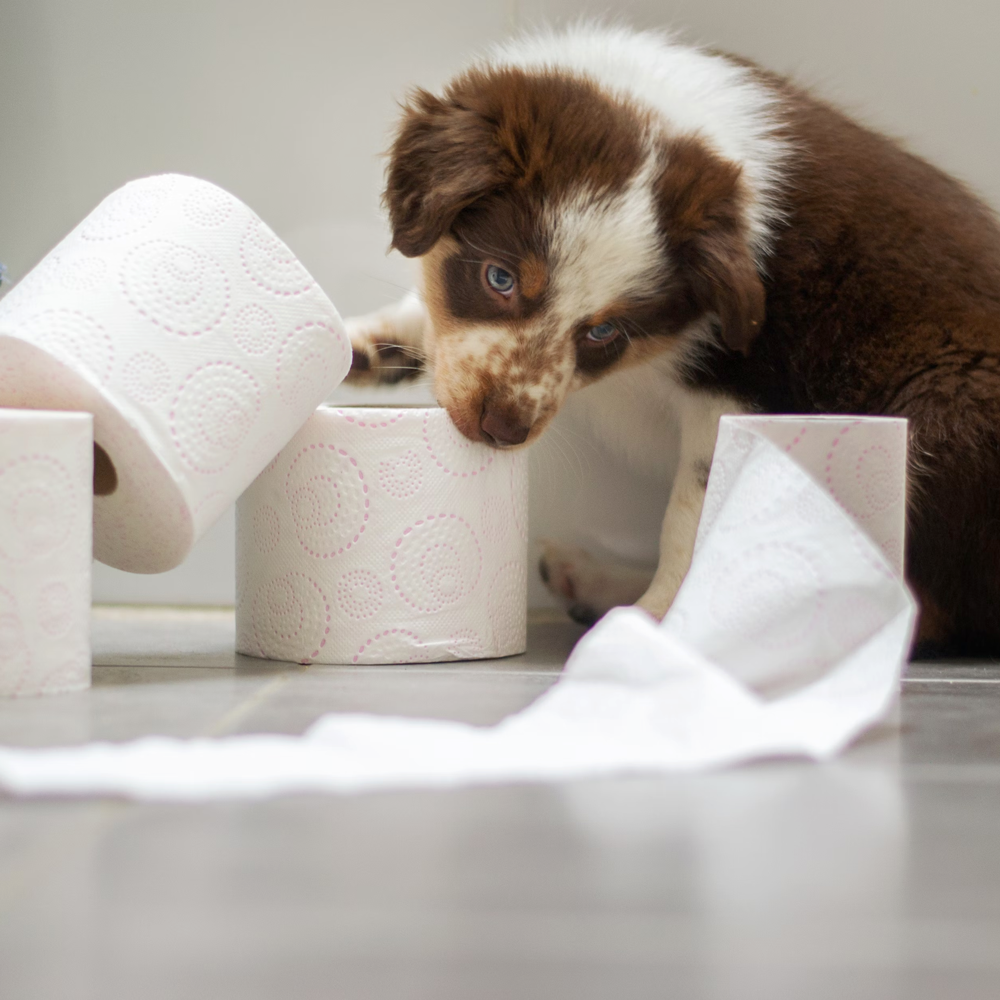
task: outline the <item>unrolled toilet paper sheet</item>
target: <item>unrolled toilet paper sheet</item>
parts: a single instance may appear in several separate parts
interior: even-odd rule
[[[0,302],[0,406],[87,411],[94,415],[94,438],[110,458],[116,482],[99,475],[94,507],[94,556],[118,569],[154,573],[178,565],[196,540],[241,493],[348,371],[352,353],[337,311],[289,249],[248,207],[220,188],[192,177],[166,175],[135,181],[110,195]]]
[[[63,693],[89,687],[91,674],[89,627],[91,584],[91,548],[93,425],[91,414],[0,409],[0,698]]]
[[[901,516],[905,500],[905,427],[902,421],[817,419],[791,423],[723,418],[693,565],[668,617],[658,624],[637,609],[615,609],[579,642],[559,682],[531,706],[491,729],[430,720],[334,715],[320,719],[303,737],[255,736],[189,741],[149,738],[128,744],[0,753],[0,783],[21,793],[105,793],[176,800],[260,796],[289,791],[337,791],[583,778],[600,775],[693,770],[775,755],[797,755],[820,759],[834,755],[887,712],[895,699],[915,620],[915,605],[893,564],[902,556]],[[882,536],[875,542],[860,526],[867,518]]]
[[[309,663],[388,663],[446,661],[504,656],[524,652],[526,644],[527,464],[525,453],[498,451],[462,437],[443,408],[319,408],[240,499],[237,506],[237,649],[250,655]]]

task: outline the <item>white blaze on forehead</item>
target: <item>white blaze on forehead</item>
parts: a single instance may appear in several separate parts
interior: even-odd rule
[[[662,281],[665,264],[663,246],[651,184],[655,169],[653,156],[621,192],[597,195],[585,188],[549,207],[546,222],[551,239],[549,258],[552,312],[564,327],[570,327],[626,298],[640,298],[653,292]]]
[[[561,402],[575,369],[575,354],[571,338],[563,336],[553,343],[553,327],[543,319],[519,325],[516,333],[509,324],[471,324],[438,340],[435,386],[442,401],[455,402],[482,391],[481,376],[486,375],[500,395],[522,406],[524,419],[530,422]]]
[[[752,242],[760,255],[766,251],[776,222],[781,216],[777,202],[789,147],[781,132],[781,112],[778,95],[749,69],[721,55],[676,42],[672,38],[652,32],[633,32],[623,28],[582,24],[564,31],[537,32],[497,45],[485,66],[513,66],[529,72],[557,72],[591,80],[612,94],[622,95],[659,116],[673,136],[698,136],[724,158],[739,165],[750,196],[746,206],[747,222]]]

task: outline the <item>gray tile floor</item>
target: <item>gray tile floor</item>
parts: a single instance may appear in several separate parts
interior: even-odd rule
[[[982,664],[916,665],[906,678],[899,716],[832,764],[770,763],[699,776],[338,797],[292,796],[263,802],[208,805],[139,805],[113,800],[18,800],[0,797],[0,999],[5,1000],[215,1000],[259,998],[401,1000],[710,998],[714,1000],[1000,998],[1000,667]],[[0,703],[0,744],[38,745],[127,738],[153,732],[180,736],[261,731],[297,732],[329,710],[369,710],[491,723],[527,704],[552,683],[580,630],[554,619],[532,625],[529,654],[499,662],[377,668],[299,667],[236,656],[231,613],[98,609],[94,616],[95,687],[79,695]]]

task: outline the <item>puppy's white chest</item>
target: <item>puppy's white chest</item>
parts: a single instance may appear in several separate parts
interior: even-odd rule
[[[670,377],[653,365],[643,365],[614,373],[568,397],[564,408],[575,424],[582,425],[594,439],[623,459],[630,468],[646,477],[668,484],[673,480],[679,456],[680,427],[677,415],[676,389]]]

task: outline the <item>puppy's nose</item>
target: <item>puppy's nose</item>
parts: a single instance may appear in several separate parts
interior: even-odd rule
[[[530,426],[523,423],[520,414],[515,410],[487,399],[484,404],[480,425],[483,436],[489,444],[499,447],[518,445],[525,441],[530,431]]]

